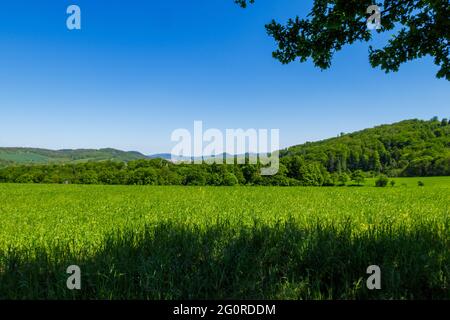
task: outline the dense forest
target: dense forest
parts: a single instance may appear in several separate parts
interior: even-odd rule
[[[308,162],[318,162],[330,172],[353,171],[360,169],[366,172],[381,172],[391,176],[435,176],[450,175],[450,122],[446,119],[440,120],[436,117],[428,121],[416,120],[408,120],[389,125],[384,125],[349,134],[342,133],[340,137],[291,147],[281,152],[281,157],[288,157],[294,155],[300,155]]]
[[[390,125],[384,125],[349,134],[342,133],[339,137],[292,147],[280,151],[280,170],[275,176],[260,176],[260,165],[244,164],[225,165],[219,164],[176,164],[163,159],[140,159],[128,161],[94,161],[37,165],[10,165],[0,170],[0,182],[31,183],[117,184],[142,185],[272,185],[291,186],[295,185],[318,186],[346,185],[350,180],[357,184],[361,183],[365,177],[373,177],[383,175],[392,176],[437,176],[450,175],[450,122],[446,119],[433,118],[429,121],[409,120]]]

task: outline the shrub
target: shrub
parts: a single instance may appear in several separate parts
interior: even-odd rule
[[[389,180],[388,180],[387,176],[383,175],[380,175],[376,181],[375,182],[375,186],[378,187],[386,187],[388,183]]]
[[[233,186],[238,184],[238,180],[234,174],[232,173],[229,172],[225,173],[223,180],[223,184],[226,186]]]
[[[364,174],[362,170],[356,170],[352,175],[352,179],[357,185],[361,185],[364,184],[365,179]]]
[[[350,179],[347,173],[343,172],[344,173],[340,173],[338,177],[338,185],[341,186],[345,186],[346,184]]]

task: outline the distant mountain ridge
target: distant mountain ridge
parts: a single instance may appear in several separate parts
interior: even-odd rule
[[[172,157],[173,156],[169,153],[161,153],[157,154],[149,155],[148,158],[152,159],[156,159],[160,158],[158,159],[170,160]]]
[[[123,151],[111,148],[93,149],[64,149],[56,150],[36,148],[12,147],[0,147],[0,166],[31,164],[42,164],[75,163],[93,161],[121,161],[126,162],[143,159],[162,159],[170,161],[174,159],[175,162],[182,161],[188,161],[198,159],[201,157],[183,157],[173,156],[169,153],[162,153],[149,155],[145,155],[136,151]],[[233,155],[224,153],[214,156],[203,157],[206,159],[223,156],[225,158],[233,157]],[[256,154],[250,154],[254,156]]]
[[[450,121],[446,119],[439,120],[434,118],[428,121],[413,119],[390,124],[380,125],[373,128],[366,129],[315,142],[310,142],[280,150],[280,158],[289,158],[298,157],[309,163],[318,163],[330,172],[353,171],[358,170],[388,173],[393,176],[400,175],[420,176],[435,175],[447,175],[450,171]],[[0,167],[11,165],[25,164],[74,163],[93,161],[104,161],[108,160],[126,162],[142,159],[151,159],[160,158],[171,161],[172,157],[170,153],[147,155],[134,151],[123,151],[110,148],[100,149],[52,150],[33,148],[0,148]],[[183,158],[178,161],[192,160],[189,158]],[[224,153],[225,158],[233,156]]]
[[[0,165],[27,164],[39,164],[62,163],[71,163],[93,161],[105,161],[109,160],[116,161],[124,161],[126,162],[141,159],[147,159],[147,156],[136,151],[123,151],[111,148],[97,149],[70,149],[54,150],[35,148],[0,148]]]

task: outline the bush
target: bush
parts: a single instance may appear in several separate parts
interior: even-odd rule
[[[387,177],[388,176],[382,175],[381,174],[375,182],[375,186],[378,187],[386,187],[389,181]]]
[[[418,181],[418,185],[419,187],[423,187],[425,185],[423,181]]]
[[[343,172],[344,173],[340,173],[337,178],[338,180],[338,185],[341,186],[345,186],[346,184],[350,179],[350,178],[347,173]]]
[[[300,181],[302,185],[307,186],[320,186],[324,183],[324,178],[322,174],[320,164],[316,163],[310,163],[301,167],[299,172],[300,176]]]
[[[226,172],[223,179],[223,185],[228,186],[233,186],[238,184],[238,180],[234,174],[229,172]]]
[[[184,184],[186,185],[195,186],[202,186],[206,185],[206,176],[204,172],[198,170],[194,170],[190,172],[189,171],[185,178]]]

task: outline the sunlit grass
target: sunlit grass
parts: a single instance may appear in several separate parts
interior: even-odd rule
[[[0,184],[0,298],[133,298],[156,299],[205,298],[284,298],[289,299],[370,298],[449,298],[450,232],[450,187],[444,182],[433,184],[425,179],[425,188],[410,183],[407,187],[365,188],[194,187],[96,186],[70,185],[28,185]],[[77,263],[82,269],[84,286],[80,292],[69,291],[65,285],[65,267]],[[365,286],[366,268],[372,264],[380,265],[383,272],[383,289],[376,292],[368,291]]]

